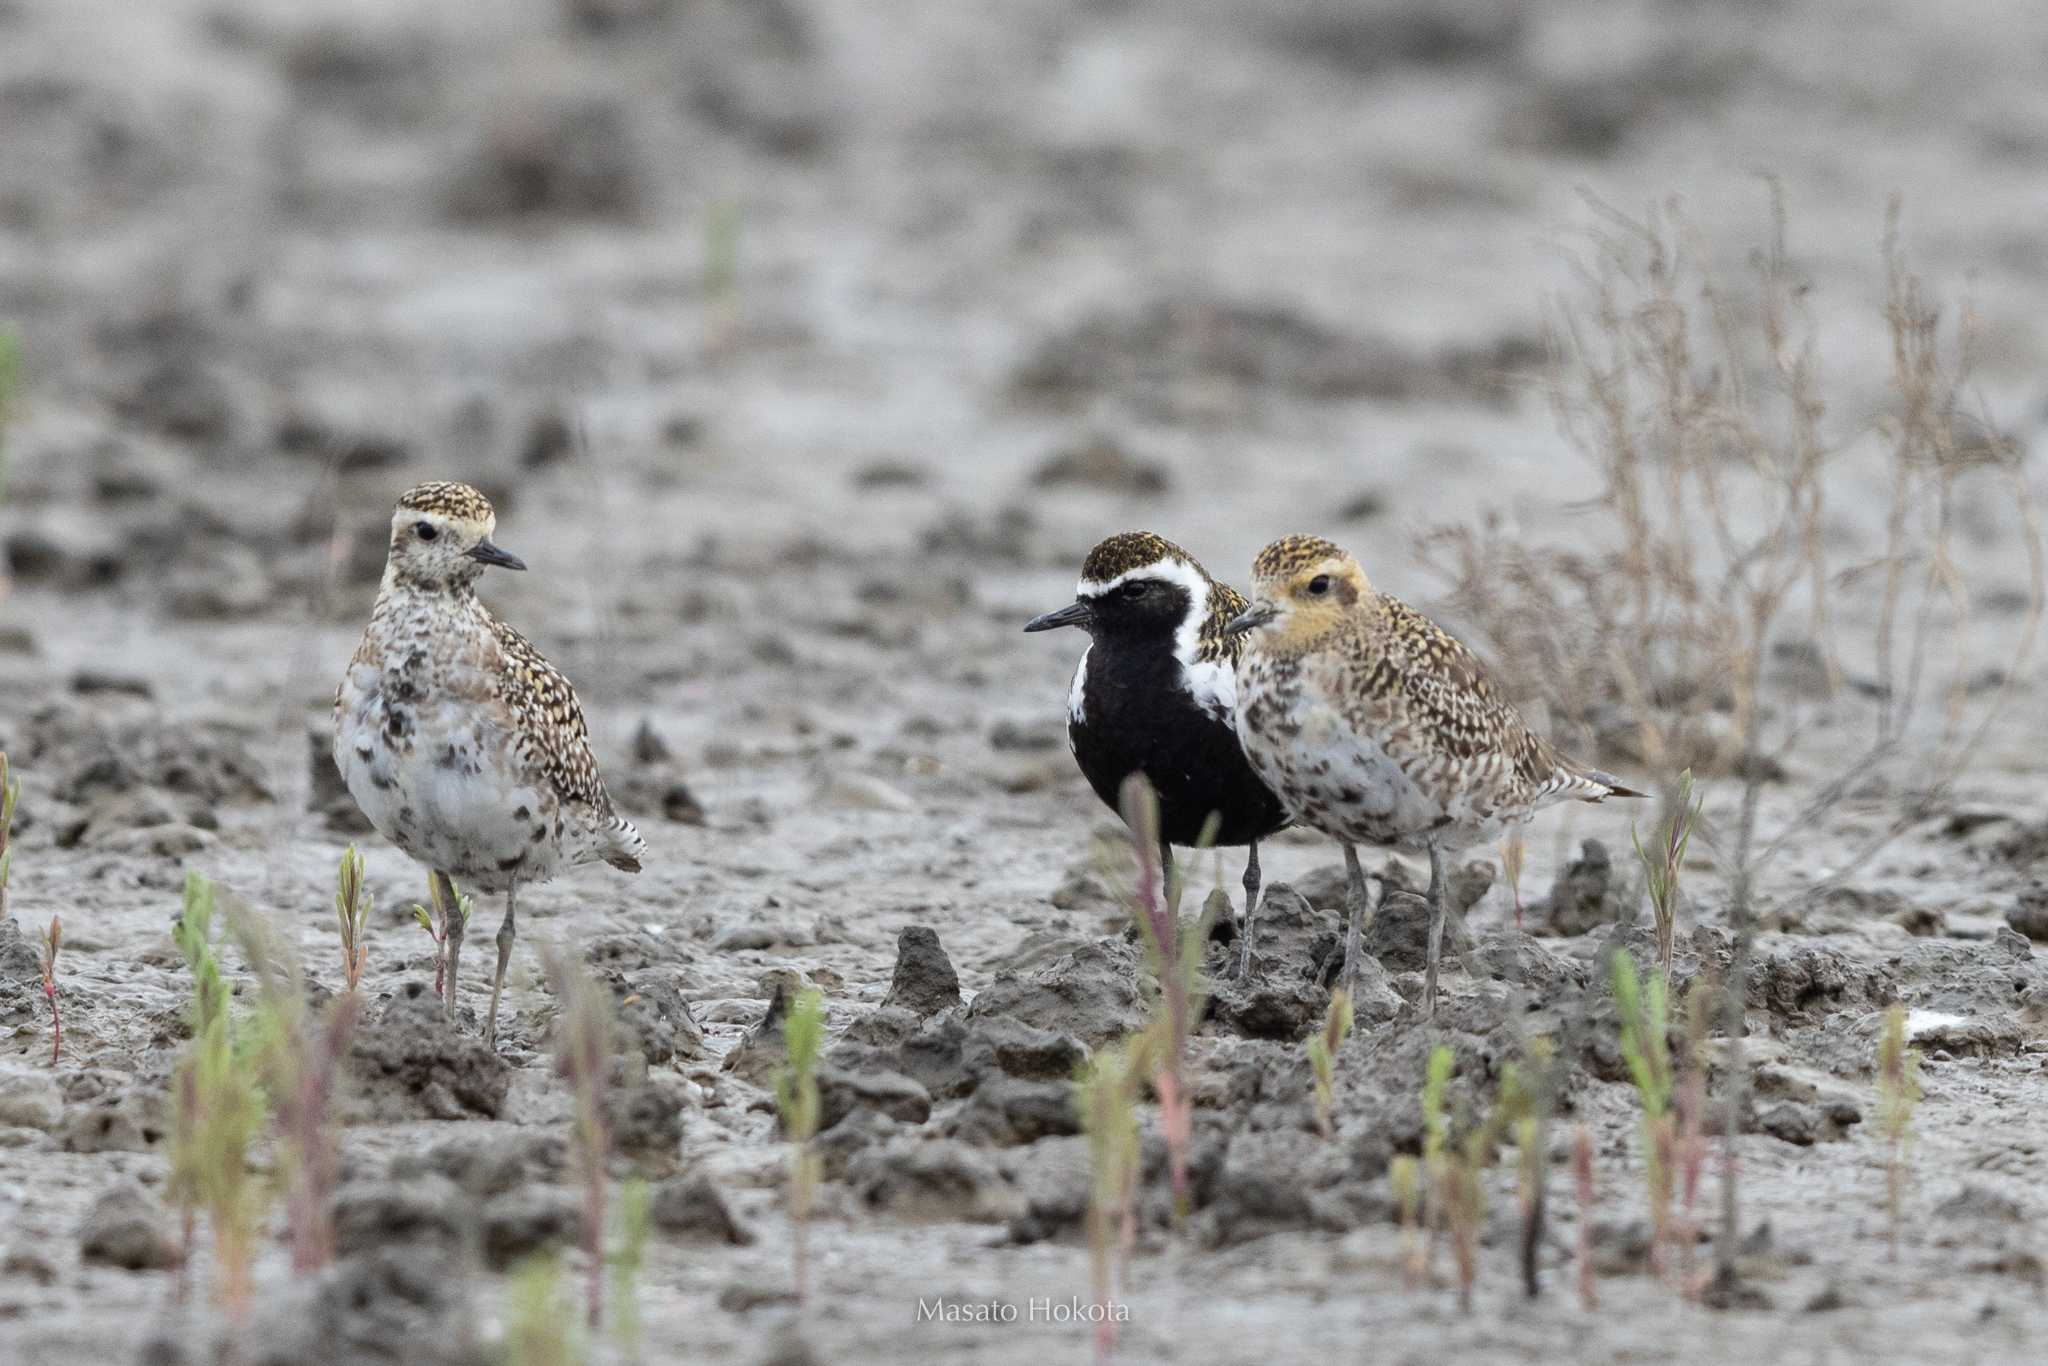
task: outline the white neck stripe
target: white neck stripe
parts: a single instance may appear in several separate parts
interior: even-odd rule
[[[1100,598],[1134,579],[1155,578],[1183,588],[1189,598],[1189,610],[1175,632],[1175,656],[1184,665],[1196,664],[1201,628],[1211,611],[1211,585],[1208,579],[1191,564],[1176,558],[1166,558],[1124,572],[1107,581],[1080,580],[1076,589],[1076,598],[1082,600]]]

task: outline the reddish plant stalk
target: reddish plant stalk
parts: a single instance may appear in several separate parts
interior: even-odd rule
[[[56,978],[57,960],[61,945],[61,920],[54,914],[42,938],[43,947],[42,962],[43,990],[52,1012],[53,1020],[53,1046],[50,1066],[55,1067],[60,1060],[62,1039],[61,1012],[59,1007]]]
[[[1698,1231],[1695,1204],[1707,1154],[1707,1147],[1702,1130],[1706,1102],[1704,1073],[1695,1050],[1677,1101],[1676,1167],[1678,1172],[1680,1213],[1676,1223],[1676,1235],[1681,1245],[1683,1289],[1688,1298],[1696,1298],[1703,1287],[1695,1272]]]
[[[557,1027],[562,1031],[556,1062],[557,1071],[569,1082],[576,1104],[574,1135],[584,1173],[583,1238],[588,1265],[587,1318],[592,1329],[602,1324],[604,1269],[603,1243],[606,1165],[610,1139],[605,1113],[605,1092],[609,1042],[608,1000],[596,994],[602,989],[564,962],[550,959],[549,967],[563,1011]]]
[[[1124,814],[1132,831],[1138,866],[1136,901],[1157,951],[1159,988],[1165,1011],[1165,1033],[1153,1082],[1161,1107],[1161,1123],[1168,1148],[1172,1190],[1177,1218],[1186,1216],[1191,1204],[1187,1159],[1192,1123],[1189,1099],[1183,1086],[1183,1062],[1190,1023],[1190,1004],[1184,975],[1178,920],[1168,902],[1158,831],[1157,805],[1139,774],[1125,783]]]
[[[316,1049],[302,1060],[296,1090],[288,1104],[280,1107],[279,1122],[297,1156],[287,1201],[294,1273],[304,1275],[319,1270],[332,1258],[334,1234],[327,1201],[339,1177],[339,1149],[330,1122],[334,1080],[360,1010],[359,997],[350,992],[334,1001]]]
[[[1577,1237],[1576,1257],[1579,1295],[1585,1309],[1592,1311],[1598,1307],[1593,1264],[1593,1213],[1595,1201],[1593,1140],[1589,1128],[1580,1124],[1574,1135],[1572,1154],[1573,1173],[1580,1213]]]

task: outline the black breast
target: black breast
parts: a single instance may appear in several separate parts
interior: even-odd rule
[[[1268,835],[1288,824],[1280,802],[1249,767],[1230,722],[1204,710],[1182,684],[1180,663],[1169,651],[1158,648],[1116,648],[1110,642],[1096,641],[1087,657],[1081,720],[1069,719],[1069,737],[1078,765],[1099,797],[1115,810],[1122,783],[1131,772],[1143,772],[1158,792],[1163,833],[1174,845],[1195,845],[1212,812],[1221,819],[1215,844],[1239,846]]]

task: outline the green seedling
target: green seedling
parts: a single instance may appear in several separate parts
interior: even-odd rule
[[[566,1311],[560,1261],[550,1253],[527,1258],[517,1266],[509,1280],[505,1356],[508,1366],[581,1366],[587,1357],[575,1314]]]
[[[1116,1248],[1127,1279],[1129,1258],[1136,1234],[1136,1193],[1141,1157],[1136,1111],[1140,1078],[1144,1075],[1143,1045],[1104,1047],[1081,1070],[1075,1082],[1075,1105],[1087,1139],[1090,1167],[1090,1192],[1087,1216],[1093,1298],[1101,1312],[1096,1329],[1097,1359],[1105,1361],[1115,1346],[1116,1330],[1112,1275],[1112,1247]]]
[[[1517,1195],[1523,1226],[1522,1255],[1526,1294],[1533,1299],[1538,1294],[1537,1263],[1544,1215],[1548,1152],[1542,1120],[1536,1112],[1523,1115],[1513,1123],[1512,1132],[1517,1152]]]
[[[0,751],[0,920],[7,916],[7,892],[12,859],[11,828],[20,792],[20,780],[10,775],[7,756],[4,751]]]
[[[252,1033],[255,1062],[269,1103],[294,1273],[303,1276],[317,1272],[332,1259],[334,1246],[330,1199],[340,1176],[340,1148],[332,1107],[338,1076],[361,1009],[360,997],[351,991],[336,998],[319,1019],[308,1009],[304,973],[295,955],[266,919],[230,901],[225,907],[231,932],[257,983],[259,1000]]]
[[[1437,1240],[1445,1224],[1446,1207],[1443,1195],[1447,1187],[1450,1121],[1446,1106],[1448,1084],[1456,1062],[1450,1045],[1437,1045],[1428,1058],[1421,1102],[1423,1121],[1422,1183],[1425,1239],[1417,1275],[1433,1277],[1432,1258]]]
[[[53,1025],[53,1041],[51,1064],[54,1068],[60,1060],[62,1039],[61,1013],[58,1002],[57,983],[57,965],[61,942],[61,923],[58,915],[53,915],[46,930],[40,935],[41,957],[40,961],[44,993],[52,1011]]]
[[[808,1228],[814,1195],[820,1176],[820,1161],[811,1144],[817,1132],[820,1110],[817,1071],[824,1041],[825,1017],[821,993],[815,988],[806,988],[795,995],[784,1021],[786,1061],[776,1082],[776,1098],[784,1132],[792,1144],[789,1204],[793,1232],[794,1288],[799,1304],[806,1300],[808,1289]]]
[[[652,1229],[653,1190],[644,1178],[635,1177],[623,1183],[619,1196],[619,1240],[611,1259],[613,1275],[613,1336],[623,1358],[631,1363],[641,1360],[642,1319],[638,1295],[640,1278]]]
[[[346,988],[349,993],[357,992],[365,968],[367,955],[366,932],[372,902],[366,886],[364,859],[353,844],[343,854],[338,871],[335,904],[340,935]]]
[[[1642,1109],[1641,1125],[1651,1237],[1651,1264],[1661,1273],[1670,1227],[1677,1131],[1671,1111],[1673,1070],[1668,1043],[1668,1006],[1665,983],[1661,974],[1639,979],[1632,958],[1618,949],[1611,960],[1612,989],[1620,1014],[1620,1046]]]
[[[1888,1259],[1896,1260],[1904,1191],[1908,1175],[1908,1155],[1913,1136],[1912,1124],[1915,1108],[1922,1095],[1919,1079],[1921,1057],[1918,1050],[1907,1048],[1906,1010],[1896,1003],[1886,1011],[1877,1049],[1876,1066],[1880,1129],[1887,1146]]]
[[[1653,914],[1661,975],[1668,990],[1674,954],[1676,920],[1683,864],[1688,844],[1704,803],[1704,793],[1695,800],[1693,776],[1689,768],[1681,772],[1673,812],[1658,826],[1653,847],[1646,849],[1635,826],[1631,823],[1631,836],[1637,858],[1642,865]]]
[[[1167,1145],[1176,1218],[1185,1218],[1192,1204],[1187,1155],[1192,1137],[1192,1104],[1185,1085],[1186,1043],[1205,1005],[1208,991],[1201,972],[1201,958],[1216,916],[1229,912],[1229,899],[1220,887],[1211,893],[1195,926],[1183,928],[1178,914],[1179,880],[1173,876],[1170,855],[1161,841],[1157,796],[1142,773],[1127,776],[1120,791],[1120,806],[1136,855],[1137,881],[1130,897],[1134,917],[1143,937],[1155,992],[1152,1032],[1159,1046],[1149,1052],[1156,1069],[1151,1080],[1160,1105],[1162,1128]],[[1216,822],[1212,818],[1200,842],[1204,848],[1212,841]]]
[[[1403,1154],[1393,1158],[1389,1170],[1390,1182],[1399,1212],[1404,1283],[1411,1291],[1419,1286],[1426,1270],[1426,1251],[1422,1232],[1423,1186],[1421,1163],[1413,1155]]]
[[[1589,1313],[1598,1307],[1593,1260],[1593,1226],[1596,1193],[1594,1175],[1594,1145],[1590,1128],[1582,1123],[1574,1132],[1572,1152],[1572,1167],[1579,1212],[1576,1246],[1577,1282],[1582,1305]]]
[[[1476,1280],[1478,1247],[1484,1213],[1482,1174],[1488,1164],[1484,1134],[1476,1129],[1467,1134],[1461,1148],[1447,1164],[1444,1194],[1447,1217],[1458,1278],[1460,1312],[1469,1314]]]
[[[573,1143],[584,1183],[583,1237],[588,1266],[586,1320],[593,1331],[602,1323],[604,1262],[603,1235],[607,1169],[611,1140],[606,1098],[614,1040],[611,994],[569,958],[550,951],[543,958],[558,1005],[555,1064],[557,1073],[569,1083],[574,1099]]]
[[[1521,931],[1523,924],[1524,906],[1521,890],[1521,883],[1526,857],[1526,840],[1521,830],[1517,828],[1510,831],[1503,840],[1501,846],[1501,859],[1503,874],[1511,892],[1514,908],[1516,930]]]
[[[1693,1269],[1698,1242],[1698,1222],[1695,1211],[1708,1150],[1704,1127],[1708,1100],[1706,1089],[1706,1044],[1711,1015],[1720,990],[1712,979],[1693,985],[1685,1000],[1686,1037],[1683,1056],[1684,1068],[1677,1085],[1671,1140],[1675,1158],[1678,1211],[1675,1232],[1682,1255],[1681,1284],[1689,1298],[1695,1298],[1705,1286]]]
[[[170,1192],[181,1208],[188,1261],[196,1211],[205,1211],[214,1247],[214,1297],[239,1317],[245,1314],[251,1289],[250,1273],[266,1202],[266,1186],[250,1169],[249,1154],[265,1123],[265,1099],[245,1058],[238,1056],[228,1008],[228,992],[212,947],[212,922],[216,901],[215,886],[195,872],[187,871],[183,913],[172,934],[193,975],[192,1040],[178,1066],[175,1079]]]
[[[1541,1293],[1540,1260],[1544,1240],[1549,1162],[1550,1088],[1554,1074],[1555,1045],[1547,1036],[1535,1036],[1525,1042],[1526,1068],[1510,1064],[1502,1070],[1500,1107],[1501,1127],[1515,1142],[1518,1159],[1517,1194],[1522,1219],[1521,1260],[1525,1295],[1533,1300]]]
[[[453,909],[446,904],[441,887],[442,879],[430,871],[428,875],[431,909],[418,903],[413,903],[412,910],[416,921],[430,937],[435,947],[435,993],[445,998],[445,985],[449,916],[456,915],[465,933],[472,911],[472,902],[450,879],[447,884],[455,897]]]
[[[1479,1243],[1484,1217],[1484,1175],[1504,1138],[1519,1135],[1527,1144],[1524,1163],[1537,1162],[1542,1148],[1536,1096],[1517,1062],[1501,1063],[1498,1097],[1482,1123],[1453,1123],[1447,1104],[1449,1082],[1455,1069],[1455,1056],[1449,1045],[1438,1045],[1429,1056],[1422,1099],[1424,1148],[1420,1174],[1430,1243],[1447,1231],[1452,1245],[1458,1278],[1461,1311],[1469,1312],[1476,1279]],[[1530,1181],[1525,1212],[1537,1213],[1541,1190],[1540,1172]],[[1429,1271],[1427,1252],[1409,1274],[1416,1280]],[[1548,1057],[1547,1043],[1531,1050],[1532,1062],[1543,1063]],[[1454,1130],[1463,1132],[1454,1142]]]
[[[1322,1030],[1307,1040],[1307,1051],[1315,1080],[1317,1121],[1320,1134],[1326,1141],[1334,1137],[1334,1061],[1353,1026],[1353,1010],[1348,993],[1339,987],[1331,993]]]

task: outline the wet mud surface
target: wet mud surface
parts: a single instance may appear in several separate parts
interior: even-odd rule
[[[0,0],[0,311],[27,343],[0,515],[0,743],[24,784],[0,955],[0,1359],[25,1363],[493,1361],[519,1260],[578,1240],[580,1200],[539,944],[579,956],[620,1003],[615,1169],[655,1183],[645,1283],[647,1360],[1025,1362],[1084,1355],[1090,1328],[1030,1313],[1087,1295],[1087,1155],[1067,1083],[1090,1052],[1143,1024],[1142,954],[1094,851],[1110,822],[1067,756],[1061,712],[1079,637],[1018,630],[1067,598],[1088,546],[1134,525],[1168,534],[1236,583],[1259,544],[1297,529],[1339,539],[1393,592],[1432,605],[1415,537],[1492,510],[1532,539],[1569,539],[1598,489],[1529,387],[1550,300],[1574,288],[1589,189],[1628,210],[1682,194],[1708,254],[1738,267],[1769,214],[1751,169],[1780,176],[1846,424],[1878,409],[1887,368],[1878,244],[1888,194],[1907,196],[1906,244],[1936,290],[1976,301],[1983,400],[2027,444],[2048,426],[2041,17],[1884,4],[1024,4],[995,7],[597,0],[482,7]],[[2048,715],[2035,665],[1966,779],[1866,864],[1844,866],[1897,811],[1888,791],[1851,792],[1772,867],[1749,981],[1743,1301],[1713,1309],[1650,1277],[1636,1111],[1605,982],[1609,952],[1653,953],[1624,811],[1553,812],[1531,829],[1521,924],[1490,850],[1452,880],[1467,919],[1436,1021],[1419,1021],[1423,866],[1369,853],[1379,903],[1326,1141],[1301,1040],[1320,1022],[1341,937],[1338,851],[1298,831],[1268,845],[1258,982],[1220,988],[1192,1048],[1192,1211],[1175,1225],[1155,1115],[1120,1361],[2027,1360],[2048,1330],[2040,1221],[2048,1175],[2048,818],[2038,781]],[[488,953],[471,949],[455,1028],[439,1021],[421,870],[366,830],[326,761],[327,706],[375,590],[391,500],[428,476],[476,482],[530,573],[487,579],[486,598],[578,683],[610,790],[651,845],[639,877],[590,868],[529,891],[495,1052],[479,1041]],[[189,978],[168,933],[188,866],[276,921],[323,990],[339,988],[332,871],[347,842],[365,849],[373,898],[364,1018],[345,1060],[336,1265],[305,1281],[267,1244],[246,1328],[175,1292],[178,1228],[161,1194]],[[1513,1164],[1490,1172],[1476,1305],[1405,1280],[1388,1164],[1421,1145],[1424,1059],[1450,1042],[1468,1103],[1539,1033],[1564,1050],[1563,1119],[1596,1135],[1598,1312],[1572,1293],[1578,1214],[1559,1142],[1540,1300],[1522,1298]],[[788,998],[811,984],[829,1008],[812,1300],[793,1329],[785,1161],[771,1094]],[[1903,1237],[1889,1256],[1872,1061],[1883,1011],[1897,1002],[1926,1058]],[[1690,870],[1675,981],[1727,967],[1726,886],[1705,858]],[[1766,822],[1789,820],[1858,741],[1824,714],[1763,795]],[[2018,628],[2026,567],[1987,516],[1974,533],[1982,629]],[[63,915],[64,1060],[53,1069],[34,933]],[[1018,1323],[918,1322],[919,1302],[1017,1305]],[[1189,871],[1238,895],[1236,853]],[[472,946],[502,911],[480,897]]]

